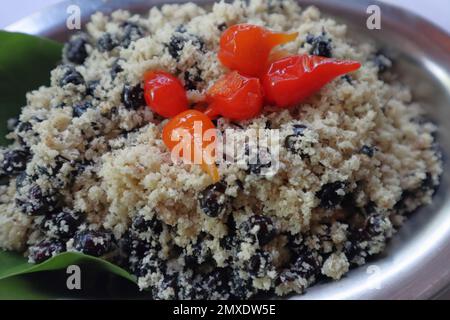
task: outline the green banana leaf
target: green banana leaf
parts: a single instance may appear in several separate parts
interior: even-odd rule
[[[0,250],[0,299],[44,299],[76,297],[83,298],[99,296],[104,297],[130,297],[147,296],[138,292],[135,277],[123,269],[105,260],[79,253],[67,252],[58,255],[40,264],[29,264],[26,258],[19,254]],[[49,84],[50,72],[60,60],[62,49],[62,44],[51,40],[24,34],[0,31],[0,145],[7,145],[8,141],[4,138],[7,131],[6,123],[9,118],[19,115],[21,109],[26,103],[25,94],[30,91]],[[65,287],[66,269],[69,265],[78,265],[83,271],[83,279],[88,290],[84,290],[80,293],[70,291]],[[55,284],[59,284],[59,287],[55,289]],[[99,279],[104,282],[98,284]]]
[[[1,263],[0,268],[0,281],[10,277],[43,271],[48,271],[64,269],[71,265],[95,264],[104,270],[122,277],[133,282],[134,282],[136,278],[123,269],[105,260],[91,256],[76,252],[65,252],[57,255],[46,261],[39,264],[31,264],[26,261],[26,259],[18,254],[10,252],[2,251],[0,254],[0,259]]]
[[[7,119],[18,115],[21,107],[26,104],[26,92],[37,89],[41,86],[49,84],[50,72],[57,64],[61,58],[62,44],[51,40],[19,33],[12,33],[4,31],[0,31],[0,119],[3,123],[0,127],[0,143],[4,144],[7,142],[4,137],[7,132],[5,123]]]
[[[75,252],[67,252],[59,254],[40,264],[30,264],[21,254],[5,251],[0,251],[0,299],[45,299],[90,298],[149,298],[148,292],[138,292],[136,278],[125,270],[105,260]],[[66,270],[69,265],[78,265],[81,270],[82,289],[70,291],[66,286],[67,277]]]

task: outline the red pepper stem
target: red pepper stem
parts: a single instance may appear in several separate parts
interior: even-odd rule
[[[298,32],[293,32],[295,33],[271,33],[266,36],[267,43],[271,46],[274,47],[278,45],[282,45],[295,40],[298,36]]]

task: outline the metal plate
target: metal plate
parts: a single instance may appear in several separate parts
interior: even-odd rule
[[[398,72],[402,80],[412,87],[414,97],[425,105],[431,119],[439,125],[438,139],[444,155],[444,173],[441,185],[432,204],[421,209],[413,215],[390,243],[384,254],[360,268],[353,270],[338,282],[321,283],[309,289],[305,295],[290,297],[294,299],[424,299],[434,297],[445,289],[450,283],[450,196],[449,192],[450,172],[449,162],[445,160],[450,151],[450,36],[429,22],[413,14],[389,5],[378,3],[382,13],[382,29],[371,31],[366,28],[366,8],[375,1],[363,0],[300,0],[300,5],[314,4],[327,14],[348,25],[351,36],[361,39],[368,38],[375,39],[381,47],[386,48],[395,55]],[[10,31],[17,31],[46,36],[58,40],[66,40],[72,31],[68,31],[65,26],[67,5],[72,4],[80,6],[84,23],[97,10],[107,13],[119,8],[128,9],[134,12],[146,12],[151,6],[181,2],[170,0],[76,0],[63,2],[36,13],[6,28]],[[209,4],[208,0],[195,1],[201,4]]]

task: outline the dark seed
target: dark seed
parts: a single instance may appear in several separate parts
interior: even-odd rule
[[[185,83],[184,87],[188,90],[196,90],[199,82],[203,81],[202,77],[201,76],[201,71],[197,68],[196,67],[195,71],[185,71],[184,74],[184,83]]]
[[[351,226],[343,251],[351,265],[359,265],[365,261],[365,258],[371,255],[366,246],[362,246],[363,243],[368,242],[375,241],[376,243],[381,242],[385,242],[388,236],[387,231],[383,227],[384,224],[388,223],[388,217],[375,213],[366,219],[364,226],[360,227]]]
[[[227,221],[226,226],[227,224],[228,231],[227,235],[220,239],[220,245],[224,248],[228,250],[230,250],[233,248],[237,247],[237,237],[236,232],[237,234],[236,224],[235,220],[232,214],[230,214]]]
[[[27,147],[28,147],[28,143],[25,140],[25,134],[26,136],[28,132],[32,130],[32,124],[29,122],[20,122],[19,120],[19,123],[15,130],[17,135],[17,141],[18,141],[20,145]],[[35,132],[33,134],[34,136],[38,136],[39,134]]]
[[[202,291],[201,287],[199,285],[199,281],[196,279],[192,279],[193,272],[191,270],[189,273],[183,272],[184,273],[179,273],[179,277],[178,282],[181,283],[186,283],[189,285],[179,286],[178,290],[178,299],[183,300],[200,300],[205,298],[200,294]]]
[[[345,194],[338,194],[338,192],[345,192],[346,186],[345,182],[337,181],[335,182],[326,184],[322,186],[321,190],[316,193],[316,195],[320,200],[320,207],[327,209],[331,209],[339,205],[344,198]]]
[[[17,127],[17,131],[20,133],[22,133],[30,131],[32,128],[32,126],[30,122],[19,122],[18,126]]]
[[[292,267],[292,271],[301,277],[306,279],[310,279],[311,277],[319,275],[321,271],[321,264],[318,258],[313,253],[307,250],[300,254]]]
[[[202,39],[197,36],[190,34],[175,32],[172,36],[167,46],[169,53],[174,59],[178,59],[182,50],[187,42],[190,41],[198,50],[202,51],[204,47],[204,43]]]
[[[136,235],[128,231],[119,241],[119,247],[122,253],[127,256],[139,258],[137,259],[141,260],[147,254],[152,247],[150,243],[140,238]]]
[[[175,36],[172,36],[168,45],[168,49],[169,53],[174,59],[178,59],[179,57],[180,51],[183,49],[185,40],[184,39],[183,37],[177,36],[173,35]]]
[[[149,252],[145,258],[145,260],[141,260],[141,262],[137,269],[137,274],[135,274],[139,277],[142,277],[148,274],[159,273],[163,274],[165,270],[165,266],[164,264],[158,256],[156,252]]]
[[[131,86],[125,85],[122,92],[122,102],[127,109],[137,109],[141,106],[145,105],[144,94],[144,92],[140,84],[135,85],[137,86]]]
[[[302,124],[295,124],[297,125],[293,125],[293,133],[292,135],[288,135],[285,139],[284,145],[287,150],[294,154],[296,154],[303,155],[301,150],[297,145],[297,144],[303,135],[304,137],[304,133],[307,128],[307,126]]]
[[[362,226],[361,225],[355,226],[353,225],[351,226],[349,240],[352,240],[354,242],[360,242],[369,241],[376,237],[381,235],[386,236],[383,226],[388,223],[388,218],[378,213],[373,213],[366,218]]]
[[[45,117],[41,117],[33,116],[32,119],[33,120],[37,123],[39,123],[45,120],[46,119]]]
[[[348,83],[348,84],[352,85],[353,83],[352,77],[349,75],[343,75],[345,76],[340,77]]]
[[[245,155],[248,156],[248,166],[247,173],[258,175],[263,173],[264,169],[272,167],[272,157],[268,148],[263,149],[259,147],[256,148],[256,151],[250,149],[250,148],[247,144],[245,147]]]
[[[407,209],[407,201],[412,198],[416,196],[416,194],[414,191],[408,190],[404,190],[406,191],[403,191],[399,200],[394,206],[394,209],[398,211],[403,211]]]
[[[306,42],[312,46],[310,50],[310,54],[313,55],[325,57],[330,58],[332,57],[332,52],[331,39],[328,38],[324,32],[320,35],[315,37],[312,35],[308,35],[306,39]]]
[[[115,249],[114,240],[113,236],[110,231],[102,230],[84,230],[76,233],[74,237],[74,248],[78,251],[90,255],[99,257]]]
[[[380,214],[372,214],[367,220],[366,225],[364,229],[365,239],[370,239],[377,236],[382,235],[384,231],[383,226],[386,222],[387,218]]]
[[[48,241],[50,240],[45,240],[41,242],[32,246],[30,246],[28,255],[31,261],[35,263],[40,263],[52,257],[52,256],[65,251],[66,249],[65,243],[56,240]]]
[[[28,176],[27,175],[25,171],[22,171],[16,178],[16,189],[19,189],[23,187],[25,182],[26,181]]]
[[[146,220],[145,220],[144,216],[138,215],[140,216],[135,216],[135,217],[132,222],[132,228],[136,231],[140,232],[144,232],[148,231],[149,227],[148,222],[150,221]]]
[[[227,27],[228,27],[226,23],[222,23],[217,26],[217,27],[219,31],[223,31],[227,29]]]
[[[79,175],[84,172],[87,171],[90,166],[92,166],[93,163],[89,161],[83,161],[79,162],[76,162],[75,165],[75,169],[74,174]]]
[[[365,215],[369,215],[372,214],[377,213],[377,207],[375,202],[371,201],[370,201],[364,206],[363,210]]]
[[[122,47],[127,48],[128,48],[131,43],[143,37],[144,33],[144,32],[141,27],[131,22],[126,22],[122,25],[123,31],[123,35],[121,43]]]
[[[23,150],[10,150],[5,153],[2,161],[1,166],[2,171],[8,175],[15,174],[21,172],[26,169],[27,162],[29,157],[29,153]]]
[[[291,283],[295,281],[299,278],[299,275],[295,272],[289,269],[284,269],[286,270],[281,271],[279,275],[276,280],[275,285],[277,286],[283,284],[287,284]]]
[[[249,273],[253,276],[258,277],[264,276],[271,266],[271,257],[269,253],[265,251],[258,249],[254,254],[249,260],[247,264],[247,269]]]
[[[425,192],[429,190],[435,190],[436,188],[436,186],[434,182],[433,177],[431,174],[432,173],[427,172],[426,175],[425,179],[422,182],[420,187],[421,191],[423,191]]]
[[[84,36],[78,36],[73,38],[66,44],[65,49],[65,55],[67,59],[71,62],[76,64],[80,64],[84,63],[85,59],[87,58],[88,54],[86,50],[86,46],[87,42]]]
[[[179,287],[178,282],[178,274],[164,274],[163,277],[157,286],[153,287],[152,289],[153,298],[158,300],[161,299],[176,299],[178,296]]]
[[[302,124],[295,124],[294,126],[293,124],[293,129],[294,135],[299,136],[303,136],[304,134],[304,132],[307,128],[307,126]]]
[[[197,238],[197,242],[191,245],[191,251],[188,253],[186,249],[183,250],[184,254],[185,262],[186,267],[193,269],[199,265],[208,261],[211,259],[211,251],[206,245],[204,241],[206,235],[202,234]]]
[[[80,85],[85,83],[83,76],[77,71],[72,67],[67,67],[65,72],[61,80],[60,81],[60,86],[62,87],[70,83],[76,85]]]
[[[195,276],[194,272],[190,270],[179,275],[185,275],[185,278],[190,277],[192,278],[188,280],[183,280],[192,285],[190,286],[180,286],[179,299],[196,300],[201,300],[208,299],[208,293],[205,289],[205,284],[206,282],[204,278],[200,275]]]
[[[212,272],[205,277],[205,283],[206,287],[210,291],[210,295],[215,297],[217,296],[223,298],[229,295],[230,290],[229,283],[229,276],[228,278],[229,273],[228,269],[222,268],[218,268]]]
[[[227,250],[231,250],[237,246],[238,244],[238,240],[236,236],[236,234],[232,233],[227,234],[227,235],[220,239],[220,243],[221,247]]]
[[[114,116],[118,114],[118,110],[117,107],[112,107],[109,112],[110,116]]]
[[[364,154],[371,158],[374,156],[375,149],[372,147],[365,145],[364,144],[360,150],[360,153]]]
[[[158,235],[162,232],[163,228],[162,223],[160,220],[155,217],[149,220],[146,220],[144,216],[140,215],[138,215],[133,219],[132,226],[133,230],[134,230],[138,232],[146,232],[150,231],[154,234]]]
[[[251,234],[255,236],[261,246],[265,245],[274,239],[277,234],[277,231],[275,227],[271,218],[267,216],[261,215],[252,215],[249,220],[244,223],[244,230],[247,234]]]
[[[100,80],[92,80],[94,81],[89,81],[86,86],[86,95],[95,96],[95,91],[99,84],[100,84]]]
[[[73,117],[81,117],[88,109],[92,108],[92,104],[88,101],[87,101],[80,104],[73,106],[73,113],[72,111]]]
[[[61,203],[61,196],[56,193],[44,194],[41,188],[37,185],[32,185],[27,192],[23,195],[20,191],[16,198],[16,202],[21,211],[29,215],[43,215],[52,213],[56,211],[60,207]]]
[[[55,235],[59,236],[61,238],[67,239],[73,236],[84,219],[83,215],[77,212],[70,210],[66,209],[52,216],[47,220],[46,219],[43,226],[44,230],[48,230],[53,231]]]
[[[302,255],[309,250],[307,246],[305,245],[303,237],[302,237],[298,235],[293,235],[290,233],[283,234],[287,237],[288,243],[286,247],[289,248],[290,253],[292,262],[295,262],[300,255]]]
[[[357,265],[358,258],[361,257],[366,256],[366,255],[360,245],[360,244],[359,240],[354,240],[355,236],[354,238],[354,236],[350,234],[348,238],[353,239],[353,240],[347,241],[345,243],[343,248],[343,252],[346,256],[348,261],[353,265]]]
[[[237,271],[234,271],[231,278],[229,282],[230,284],[230,289],[231,299],[236,300],[240,300],[247,299],[253,294],[255,290],[252,284],[252,280],[250,279],[243,279],[239,274]]]
[[[99,38],[97,42],[97,46],[100,52],[108,52],[115,48],[118,45],[112,37],[110,33],[105,33]]]
[[[206,215],[212,217],[216,217],[224,213],[227,209],[229,199],[225,194],[226,189],[226,185],[222,182],[218,182],[209,186],[199,193],[198,198],[199,203],[200,207]]]
[[[123,71],[123,69],[119,63],[120,59],[116,59],[118,60],[115,60],[111,67],[111,75],[112,79],[115,79],[118,73],[124,72]]]

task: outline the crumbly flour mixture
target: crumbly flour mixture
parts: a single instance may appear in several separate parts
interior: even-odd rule
[[[24,252],[32,262],[40,262],[62,251],[78,251],[108,259],[124,267],[137,276],[140,288],[149,290],[155,299],[246,299],[258,294],[277,294],[302,293],[309,286],[323,279],[339,279],[352,267],[364,264],[367,258],[382,251],[386,243],[411,211],[431,201],[442,169],[433,134],[435,126],[423,120],[423,108],[412,101],[410,91],[400,83],[382,80],[390,78],[392,61],[368,43],[357,43],[347,36],[346,27],[324,16],[314,7],[301,8],[292,0],[219,2],[206,9],[191,3],[152,8],[147,15],[140,16],[121,10],[109,16],[99,13],[93,15],[84,32],[74,35],[65,46],[62,63],[51,74],[51,85],[29,93],[19,118],[9,122],[13,143],[0,152],[0,248]],[[357,60],[364,64],[359,71],[334,81],[299,107],[280,111],[266,106],[264,114],[250,121],[235,123],[219,118],[218,129],[268,128],[280,130],[279,169],[274,176],[264,176],[258,163],[245,166],[229,163],[218,165],[222,180],[214,185],[199,166],[172,163],[169,152],[161,140],[162,127],[168,121],[150,112],[143,101],[142,76],[148,70],[165,70],[179,77],[187,90],[190,102],[202,101],[204,91],[226,72],[217,59],[218,41],[223,30],[236,23],[258,24],[276,31],[299,32],[298,39],[282,47],[289,52]]]

